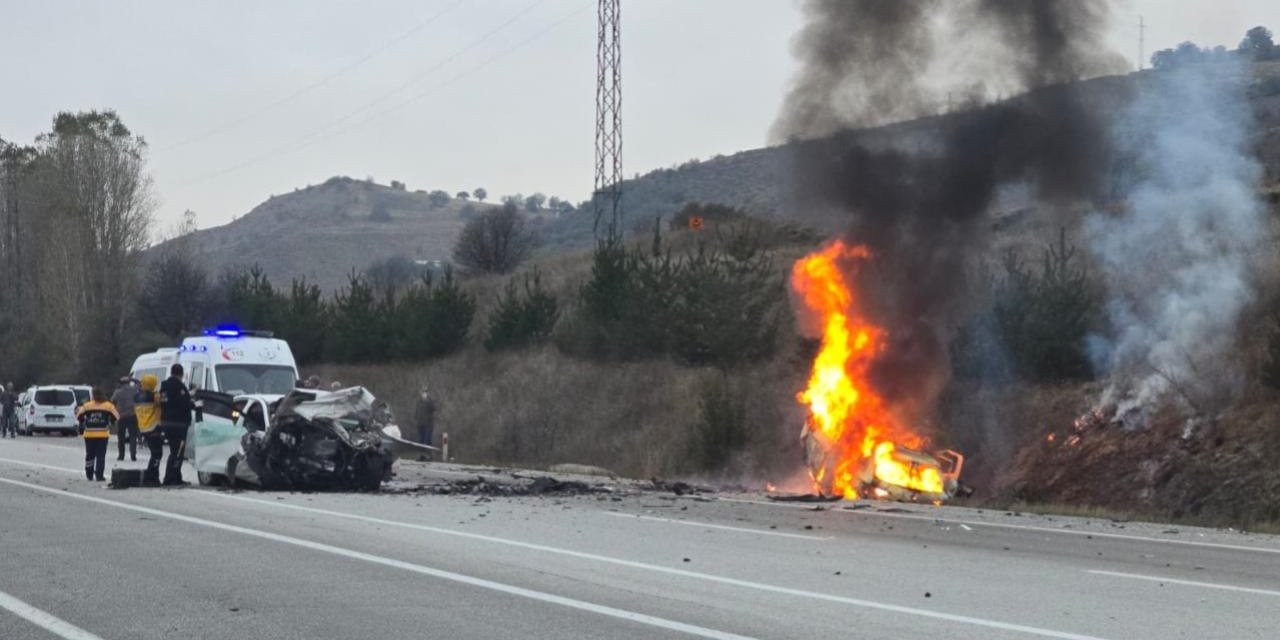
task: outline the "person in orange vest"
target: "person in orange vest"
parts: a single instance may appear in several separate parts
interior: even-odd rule
[[[111,428],[119,419],[118,411],[102,392],[100,388],[94,387],[91,392],[91,399],[77,408],[76,413],[79,430],[84,438],[86,454],[85,459],[85,472],[88,480],[104,481],[105,460],[109,442]]]

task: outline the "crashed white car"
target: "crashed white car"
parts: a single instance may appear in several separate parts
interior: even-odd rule
[[[391,475],[392,465],[399,456],[417,457],[437,449],[402,439],[387,407],[362,386],[333,391],[297,389],[284,396],[256,395],[233,396],[204,390],[195,394],[200,403],[185,456],[192,460],[200,485],[247,484],[269,489],[320,490],[375,490]]]

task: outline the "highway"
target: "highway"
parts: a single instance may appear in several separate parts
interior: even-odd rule
[[[616,494],[514,497],[236,492],[197,488],[112,490],[84,479],[79,440],[41,437],[0,441],[0,637],[7,640],[197,638],[519,638],[682,638],[1089,639],[1276,638],[1280,626],[1280,538],[1223,531],[915,505],[783,504],[750,494],[686,496],[621,488]],[[471,468],[414,463],[402,465],[402,482],[475,477]]]

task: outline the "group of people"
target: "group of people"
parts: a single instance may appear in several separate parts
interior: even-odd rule
[[[154,374],[148,374],[136,381],[128,376],[122,377],[110,399],[97,387],[93,388],[90,399],[76,409],[77,424],[85,442],[85,475],[91,481],[103,481],[111,427],[117,427],[118,460],[123,460],[127,444],[131,459],[136,461],[137,439],[142,438],[151,453],[142,480],[143,486],[178,486],[189,484],[182,479],[181,469],[195,405],[183,378],[184,371],[181,364],[174,364],[170,369],[170,375],[161,383]],[[170,447],[163,480],[160,471],[166,441]]]

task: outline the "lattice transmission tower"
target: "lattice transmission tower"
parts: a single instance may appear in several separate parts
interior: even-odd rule
[[[620,0],[598,0],[598,29],[595,158],[595,174],[593,198],[595,217],[594,228],[598,235],[603,220],[606,224],[609,236],[622,233],[622,189],[623,171],[622,164]]]

